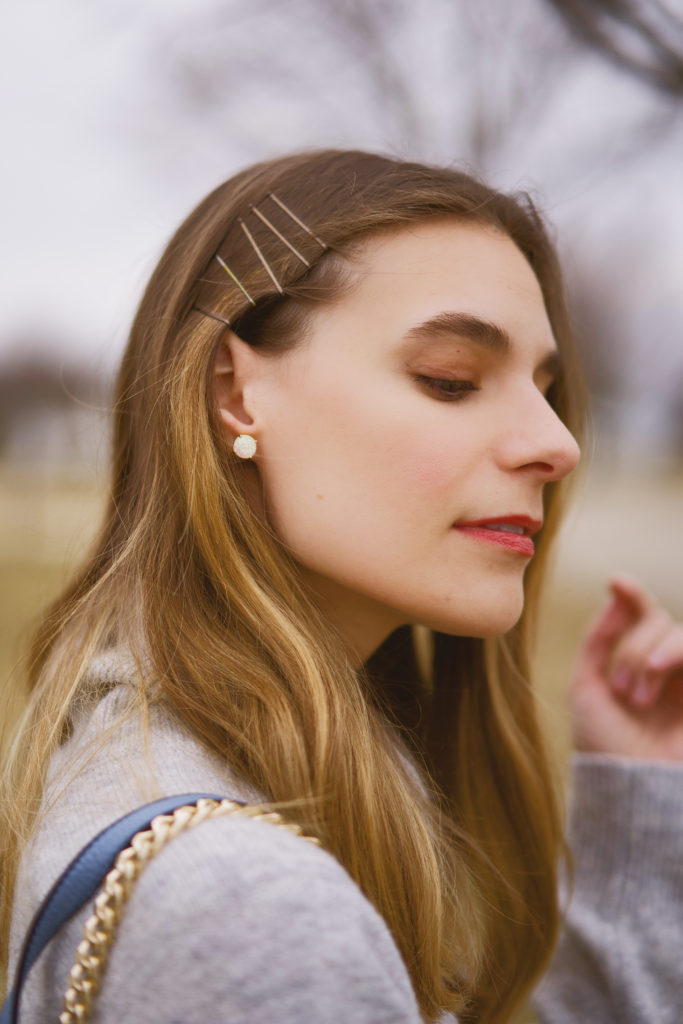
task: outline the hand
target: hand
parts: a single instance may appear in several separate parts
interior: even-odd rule
[[[640,584],[623,575],[610,580],[611,598],[606,608],[598,615],[585,636],[573,674],[570,695],[575,748],[582,751],[611,754],[647,759],[683,761],[683,624],[674,622],[671,617]]]

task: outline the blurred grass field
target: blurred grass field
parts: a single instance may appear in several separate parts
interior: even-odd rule
[[[23,471],[0,464],[0,744],[9,729],[22,702],[27,644],[43,609],[61,590],[86,550],[98,527],[103,505],[103,491],[93,479],[68,479]]]
[[[624,570],[638,576],[677,614],[683,617],[683,468],[679,465],[664,471],[595,469],[587,477],[561,535],[555,569],[542,616],[536,672],[554,747],[559,758],[564,758],[569,748],[564,696],[570,666],[582,629],[603,598],[605,580],[611,571]],[[13,719],[21,701],[23,672],[22,658],[30,632],[44,606],[57,594],[83,555],[98,528],[104,501],[104,489],[93,479],[69,479],[30,473],[0,464],[0,567],[3,575],[0,596],[0,737]]]

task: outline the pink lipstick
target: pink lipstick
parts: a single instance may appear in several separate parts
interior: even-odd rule
[[[473,521],[462,521],[455,524],[454,528],[476,540],[496,544],[526,557],[533,557],[535,550],[532,535],[540,530],[542,522],[525,515],[510,515]]]

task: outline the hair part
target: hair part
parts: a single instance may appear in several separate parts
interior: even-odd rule
[[[6,936],[11,892],[21,845],[35,823],[45,767],[64,730],[95,651],[124,644],[145,671],[137,697],[142,709],[149,699],[149,681],[202,743],[325,844],[383,915],[402,954],[426,1022],[448,1009],[464,1020],[506,1022],[546,963],[557,933],[556,863],[562,848],[562,822],[555,782],[539,729],[529,677],[529,646],[547,554],[560,511],[561,488],[547,485],[545,526],[526,580],[526,606],[521,621],[504,639],[482,641],[405,628],[391,635],[360,672],[351,665],[344,646],[303,585],[295,562],[245,496],[241,467],[229,455],[208,396],[212,367],[224,327],[196,307],[228,320],[241,339],[273,356],[303,341],[312,310],[339,300],[352,285],[354,256],[366,239],[433,218],[450,217],[502,229],[519,246],[538,278],[563,365],[548,401],[576,433],[581,391],[559,268],[544,226],[529,198],[503,196],[465,173],[350,151],[321,151],[259,163],[219,186],[192,212],[170,241],[141,300],[117,381],[111,496],[101,533],[82,571],[46,616],[33,647],[30,704],[19,739],[7,761],[2,817],[2,903]],[[255,206],[265,209],[272,191],[330,246],[326,252],[271,202],[266,215],[311,263],[310,270],[253,215],[248,225],[285,293],[280,296],[238,223]],[[255,302],[254,307],[213,257],[219,253]]]

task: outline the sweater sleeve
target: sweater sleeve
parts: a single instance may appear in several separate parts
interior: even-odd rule
[[[93,1018],[93,1024],[118,1024],[122,1019],[144,1024],[255,1024],[262,1022],[333,1024],[419,1024],[417,1005],[399,954],[385,924],[348,875],[331,856],[299,838],[265,823],[227,817],[207,822],[173,840],[143,871],[118,931]]]
[[[573,793],[568,836],[574,864],[574,878],[566,914],[565,927],[549,971],[535,994],[534,1005],[542,1024],[678,1024],[683,1017],[683,766],[662,762],[641,762],[596,755],[575,755],[573,767]]]

